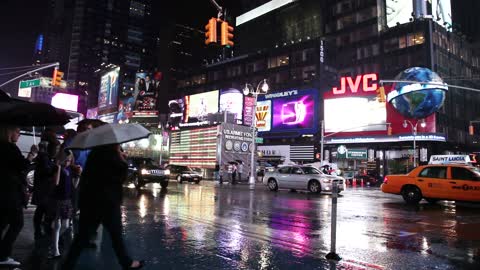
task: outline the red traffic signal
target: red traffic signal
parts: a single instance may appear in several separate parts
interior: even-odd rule
[[[233,33],[234,28],[231,26],[229,26],[228,22],[224,21],[223,21],[221,25],[221,45],[224,46],[231,47],[235,44],[234,43],[232,40],[234,36]]]
[[[205,35],[205,44],[208,45],[211,43],[217,43],[217,19],[212,17],[208,22],[208,23],[205,27],[206,32]]]
[[[376,91],[377,93],[377,98],[379,102],[384,103],[386,102],[385,90],[383,86],[379,86],[381,87],[378,87]]]
[[[474,127],[471,123],[469,126],[469,134],[473,136],[474,134]]]

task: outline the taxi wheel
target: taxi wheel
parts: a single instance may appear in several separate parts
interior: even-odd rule
[[[182,181],[183,181],[181,176],[179,174],[177,177],[177,181],[180,183],[182,183]]]
[[[417,188],[419,187],[411,186],[406,186],[408,187],[404,187],[402,191],[402,195],[405,201],[410,204],[418,204],[422,198],[423,197],[421,191]]]

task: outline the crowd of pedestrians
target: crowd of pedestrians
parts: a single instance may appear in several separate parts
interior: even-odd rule
[[[63,137],[63,144],[58,140],[56,132],[47,128],[42,134],[40,143],[32,146],[28,155],[24,156],[16,145],[21,132],[18,127],[0,126],[0,169],[2,173],[0,196],[0,266],[18,266],[22,264],[11,257],[13,245],[24,224],[23,210],[30,203],[36,206],[33,218],[35,240],[48,239],[50,248],[48,258],[52,260],[63,260],[61,269],[74,269],[77,260],[83,248],[96,246],[94,241],[98,227],[101,223],[111,237],[114,250],[123,269],[141,269],[145,262],[131,259],[128,254],[122,238],[121,208],[122,198],[122,185],[127,173],[126,157],[118,144],[98,146],[88,150],[72,150],[68,148],[73,139],[78,134],[105,124],[100,120],[87,119],[80,122],[76,130],[67,130]],[[31,163],[35,165],[34,181],[30,199],[25,177]],[[72,245],[61,248],[61,239],[68,233],[75,234]],[[72,224],[75,225],[76,230],[72,229]]]

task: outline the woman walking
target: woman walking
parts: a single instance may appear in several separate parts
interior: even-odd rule
[[[48,258],[53,259],[60,258],[61,256],[59,249],[59,238],[65,231],[69,229],[70,221],[72,217],[72,192],[74,184],[74,178],[78,177],[80,172],[74,170],[73,165],[73,155],[70,150],[67,152],[61,151],[57,157],[57,170],[54,177],[55,181],[55,188],[53,194],[55,216],[53,220],[53,224],[54,230],[52,236],[52,252]]]
[[[33,144],[26,158],[22,155],[16,144],[20,135],[20,129],[17,127],[0,127],[0,172],[3,174],[0,180],[0,266],[19,266],[20,262],[14,260],[11,256],[13,245],[24,224],[23,209],[27,204],[26,195],[26,186],[25,171],[39,149]],[[9,226],[5,233],[2,232]]]
[[[111,237],[113,248],[120,263],[124,269],[139,269],[143,267],[144,263],[143,261],[132,260],[127,253],[123,240],[122,233],[121,211],[122,195],[122,184],[126,178],[128,166],[119,144],[94,147],[90,153],[84,170],[82,173],[80,184],[80,196],[79,200],[80,209],[79,232],[75,237],[63,266],[63,269],[73,269],[82,250],[88,243],[89,237],[96,231],[99,224],[102,224]]]

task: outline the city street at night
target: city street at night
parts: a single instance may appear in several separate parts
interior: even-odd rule
[[[225,186],[215,186],[207,180],[200,185],[171,183],[167,191],[162,191],[159,187],[148,185],[138,192],[135,188],[126,187],[123,214],[124,233],[127,246],[133,257],[147,260],[145,269],[399,269],[478,269],[480,262],[479,204],[444,202],[429,204],[423,201],[417,206],[407,206],[400,196],[383,194],[377,187],[349,187],[338,197],[337,252],[342,258],[338,263],[329,263],[324,257],[330,250],[330,232],[331,194],[312,194],[282,190],[272,193],[259,183],[252,192],[247,185]],[[48,260],[42,254],[49,250],[36,243],[40,251],[34,252],[33,233],[31,227],[32,210],[28,209],[26,216],[25,228],[20,236],[13,255],[26,263],[22,269],[56,269],[61,261]],[[106,233],[99,230],[97,237],[98,249],[85,249],[76,269],[115,269],[119,267]]]

